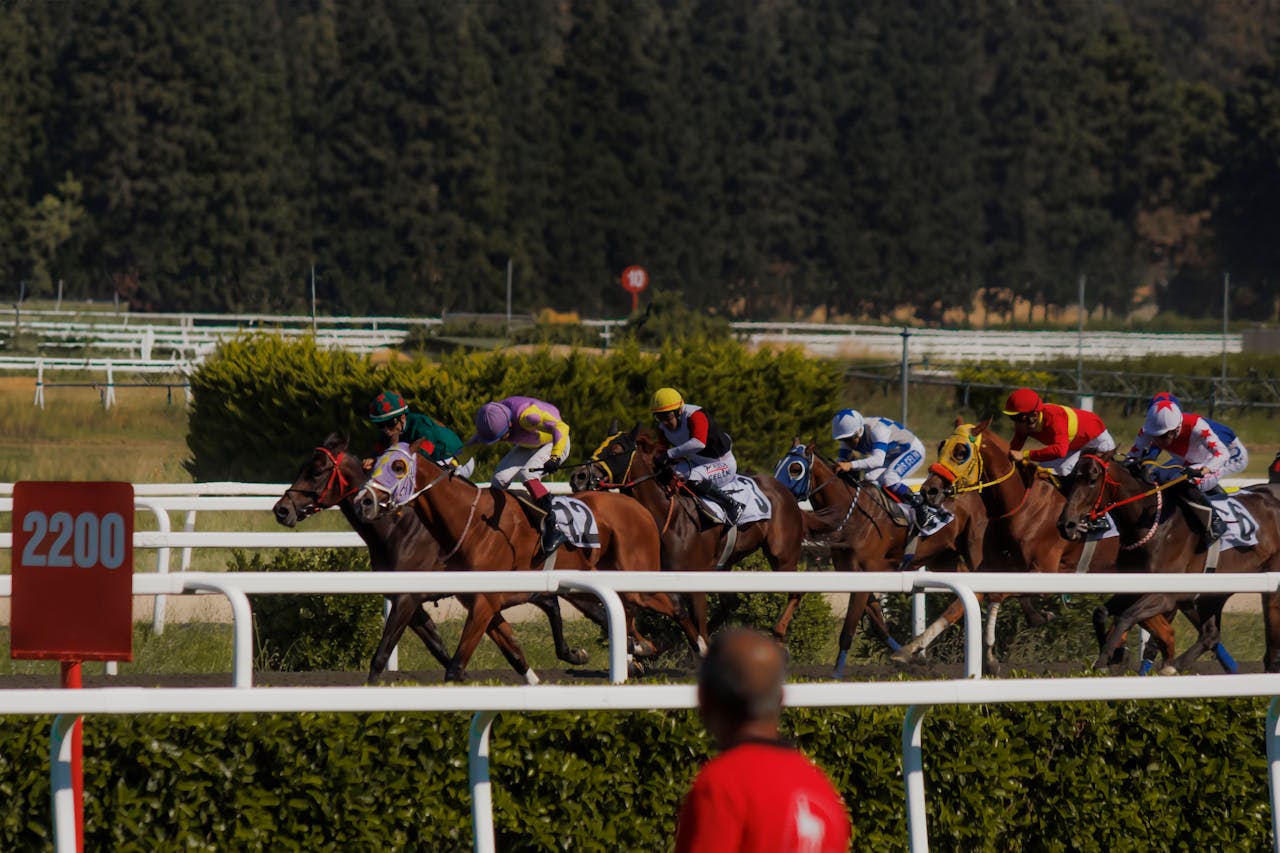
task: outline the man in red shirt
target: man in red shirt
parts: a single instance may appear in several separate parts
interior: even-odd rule
[[[1082,452],[1105,453],[1115,450],[1116,444],[1100,417],[1091,411],[1042,402],[1038,394],[1030,388],[1019,388],[1008,396],[1003,412],[1015,423],[1014,435],[1010,442],[1010,457],[1016,462],[1029,462],[1048,469],[1060,477],[1071,474]],[[1033,438],[1045,446],[1031,451],[1022,450],[1027,438]]]
[[[729,851],[816,853],[842,853],[850,847],[851,829],[848,811],[839,793],[821,770],[793,748],[781,741],[778,732],[785,675],[784,652],[776,642],[755,630],[735,629],[716,635],[700,669],[698,691],[700,716],[721,753],[702,767],[681,807],[677,828],[675,853],[699,853]]]

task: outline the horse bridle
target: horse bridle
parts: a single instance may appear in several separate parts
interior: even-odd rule
[[[940,451],[939,460],[928,469],[948,482],[947,493],[949,497],[976,491],[980,493],[986,489],[998,485],[1013,476],[1017,469],[1012,465],[1008,473],[993,480],[984,482],[985,466],[981,454],[981,434],[977,435],[960,433],[958,429],[948,439],[952,439],[959,435],[969,443],[971,450],[970,459],[960,468],[956,468]],[[976,467],[976,475],[972,473]],[[944,447],[948,441],[944,440]]]
[[[1121,550],[1132,550],[1146,544],[1154,535],[1160,524],[1163,507],[1163,491],[1188,478],[1185,474],[1128,498],[1103,505],[1109,486],[1114,492],[1121,484],[1110,476],[1110,462],[1095,454],[1086,454],[1083,458],[1092,460],[1098,463],[1102,470],[1102,482],[1092,508],[1086,517],[1092,522],[1105,515],[1113,509],[1141,500],[1154,494],[1157,500],[1153,524],[1140,539],[1129,545],[1121,545]]]
[[[439,559],[442,563],[455,555],[461,547],[472,527],[482,490],[479,486],[463,476],[462,481],[472,486],[475,492],[464,528],[457,538],[453,547],[446,553],[440,555]],[[432,463],[439,474],[425,486],[415,491],[404,501],[393,506],[397,510],[407,505],[442,482],[454,476],[453,469],[434,460],[419,448],[417,453]],[[385,486],[371,479],[368,484],[372,488],[387,495],[386,501],[378,501],[380,507],[392,508],[392,493]]]
[[[588,466],[589,472],[596,464],[604,469],[609,479],[603,480],[595,477],[594,473],[589,474],[593,488],[612,489],[621,489],[630,488],[649,479],[657,479],[657,472],[635,479],[630,479],[631,471],[634,465],[635,456],[639,451],[639,447],[633,443],[629,451],[624,446],[614,453],[606,454],[605,452],[613,442],[623,436],[624,432],[618,432],[606,438],[583,466]],[[626,453],[626,465],[620,477],[616,474],[614,466],[605,456],[621,456]]]
[[[319,511],[336,505],[356,491],[341,472],[339,457],[334,455],[327,447],[317,446],[314,450],[326,457],[332,466],[324,486],[319,490],[303,489],[290,486],[284,493],[295,492],[305,497],[309,497],[312,501],[301,509],[302,517],[307,517]],[[329,503],[320,503],[323,496],[329,493],[336,479],[339,492],[338,497]]]

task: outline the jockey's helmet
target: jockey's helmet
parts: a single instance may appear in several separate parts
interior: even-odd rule
[[[1180,407],[1180,400],[1170,392],[1157,392],[1151,399],[1148,406],[1149,409],[1163,402],[1169,402]]]
[[[408,407],[401,395],[393,391],[384,391],[374,398],[369,409],[369,419],[374,423],[382,423],[393,419],[407,412]]]
[[[503,438],[509,430],[512,418],[511,411],[505,406],[497,402],[488,402],[478,409],[475,416],[476,434],[476,439],[487,444],[493,443]]]
[[[1043,405],[1040,397],[1033,389],[1023,387],[1014,391],[1008,396],[1002,413],[1010,416],[1032,414],[1040,411]]]
[[[836,440],[843,440],[853,438],[861,432],[864,425],[864,418],[859,412],[853,409],[842,409],[834,417],[832,423],[832,438]]]
[[[1182,422],[1182,413],[1179,407],[1171,402],[1167,401],[1155,404],[1148,412],[1143,425],[1143,431],[1146,436],[1157,437],[1172,431],[1180,429]]]
[[[659,413],[679,410],[684,404],[683,397],[677,389],[670,387],[664,387],[657,390],[653,395],[650,406],[652,413]]]

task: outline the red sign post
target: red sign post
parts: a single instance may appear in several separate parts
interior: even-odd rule
[[[623,270],[621,277],[622,287],[632,294],[632,314],[638,310],[638,299],[639,293],[646,289],[648,282],[647,272],[640,266],[632,265]]]
[[[18,482],[13,491],[12,536],[11,659],[61,660],[63,687],[81,687],[80,663],[85,660],[132,660],[133,486],[127,483]],[[78,719],[72,733],[71,757],[77,849],[83,850],[82,809],[81,731]]]

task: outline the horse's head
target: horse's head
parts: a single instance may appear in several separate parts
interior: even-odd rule
[[[405,443],[396,443],[377,459],[369,477],[352,501],[357,515],[364,522],[371,522],[411,502],[418,493],[419,467],[442,466],[422,454],[415,452],[415,448]]]
[[[780,482],[799,500],[807,500],[811,492],[811,471],[814,453],[814,444],[803,444],[799,438],[795,437],[791,448],[775,467],[774,477]]]
[[[965,489],[974,487],[982,481],[983,469],[981,450],[983,429],[974,424],[957,423],[956,429],[938,445],[938,462],[930,466],[929,473],[919,491],[931,506],[940,506],[945,498],[950,497]]]
[[[638,427],[629,432],[616,431],[615,421],[614,432],[605,439],[590,457],[589,464],[580,467],[570,476],[571,491],[578,492],[626,485],[634,480],[633,468],[636,462],[638,446],[637,441]]]
[[[358,459],[346,452],[347,440],[335,433],[329,436],[322,445],[316,447],[308,460],[303,464],[293,482],[273,507],[273,513],[278,523],[291,527],[318,511],[334,506],[354,494],[364,480],[364,473]]]
[[[1078,541],[1084,539],[1089,529],[1091,521],[1108,500],[1108,485],[1113,490],[1120,484],[1109,475],[1109,470],[1114,467],[1110,456],[1087,454],[1082,456],[1072,472],[1062,482],[1062,489],[1066,502],[1058,520],[1059,533],[1067,540]]]

